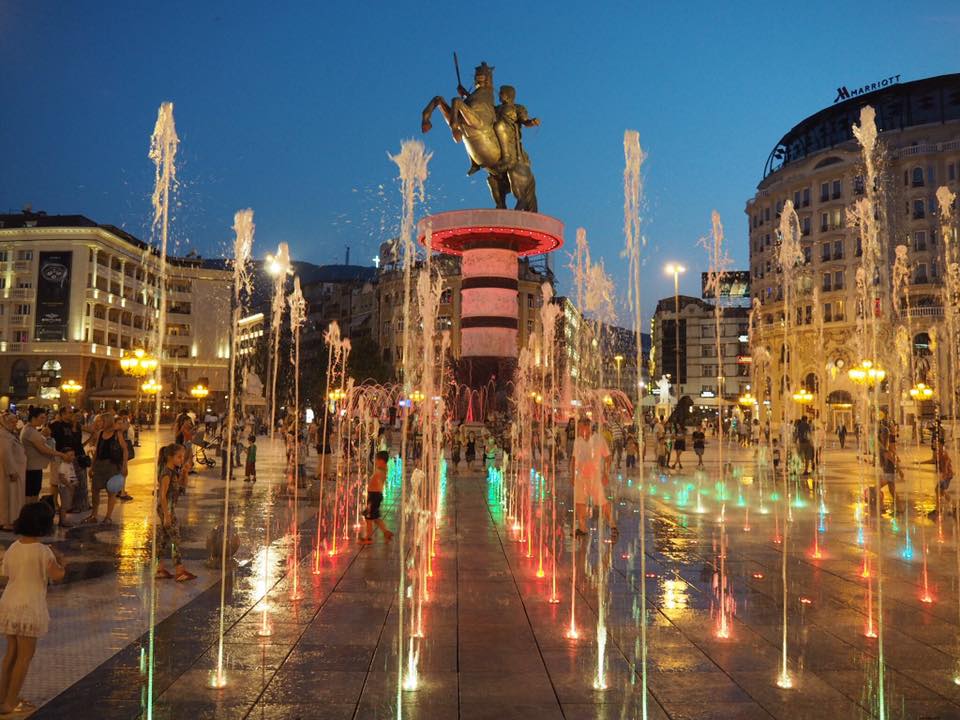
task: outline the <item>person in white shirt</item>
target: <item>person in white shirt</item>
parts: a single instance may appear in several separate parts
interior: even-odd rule
[[[577,435],[574,445],[571,460],[571,481],[573,485],[576,523],[575,537],[582,537],[586,535],[587,513],[587,502],[589,498],[595,507],[599,507],[611,529],[611,533],[615,536],[619,533],[613,521],[611,507],[606,496],[606,487],[609,482],[607,464],[610,453],[609,447],[601,435],[593,431],[591,420],[582,417],[577,424]]]

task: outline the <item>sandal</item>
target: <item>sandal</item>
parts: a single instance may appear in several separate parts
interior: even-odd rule
[[[185,570],[175,576],[175,582],[186,582],[197,578],[197,575]]]
[[[105,517],[101,522],[100,520],[100,525],[107,526],[112,526],[113,522],[111,518]]]
[[[90,525],[99,523],[98,519],[94,516],[89,516],[80,521],[80,525]]]
[[[174,576],[170,571],[163,568],[158,568],[155,575],[155,579],[172,579]]]

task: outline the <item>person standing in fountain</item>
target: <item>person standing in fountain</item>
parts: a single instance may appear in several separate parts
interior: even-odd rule
[[[371,544],[373,540],[373,533],[375,528],[380,529],[386,541],[392,540],[393,534],[386,526],[381,517],[381,509],[389,455],[386,451],[378,451],[375,457],[375,466],[368,482],[367,491],[367,503],[363,512],[366,528],[366,534],[359,539],[361,544]]]
[[[587,500],[591,500],[595,507],[599,507],[615,538],[619,533],[613,519],[611,506],[606,497],[606,487],[609,481],[608,476],[607,461],[610,456],[610,450],[602,436],[593,430],[591,421],[587,418],[581,418],[578,423],[578,435],[574,445],[571,466],[571,481],[573,485],[577,527],[575,531],[575,538],[584,537],[587,533]]]
[[[157,511],[160,524],[158,528],[156,549],[157,559],[156,579],[174,579],[178,582],[184,582],[195,579],[196,575],[186,570],[182,560],[180,526],[175,513],[176,504],[183,485],[186,450],[182,445],[172,444],[160,449],[157,497]],[[175,565],[174,574],[165,568],[163,561],[163,554],[169,550]]]

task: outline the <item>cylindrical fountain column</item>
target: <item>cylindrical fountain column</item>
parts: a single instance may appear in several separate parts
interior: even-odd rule
[[[483,387],[493,378],[497,384],[510,378],[504,371],[518,357],[518,258],[547,253],[563,246],[563,225],[559,220],[542,214],[508,210],[481,209],[446,212],[425,218],[419,222],[418,237],[421,244],[427,244],[426,233],[430,231],[432,249],[443,253],[461,256],[461,288],[460,347],[464,380],[475,389]]]
[[[517,252],[512,249],[490,248],[464,250],[461,263],[461,357],[481,357],[516,358],[518,353],[518,271]]]

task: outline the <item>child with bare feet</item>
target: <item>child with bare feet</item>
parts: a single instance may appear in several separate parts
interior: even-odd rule
[[[9,578],[0,600],[0,632],[6,635],[7,647],[0,674],[0,715],[30,713],[36,708],[19,696],[39,639],[48,632],[49,618],[46,599],[48,581],[61,581],[65,575],[64,565],[60,557],[48,546],[41,542],[41,538],[53,533],[54,511],[45,502],[35,502],[24,505],[14,525],[14,532],[20,537],[7,550],[2,559],[2,574]]]
[[[375,466],[368,482],[367,495],[367,504],[363,514],[365,519],[366,533],[360,540],[361,544],[372,544],[374,528],[379,528],[387,541],[392,540],[393,534],[386,526],[381,518],[380,509],[382,502],[389,453],[385,451],[378,451],[375,457]]]

